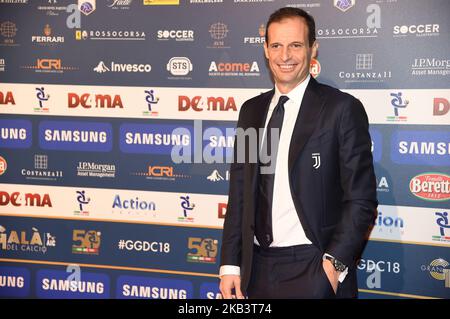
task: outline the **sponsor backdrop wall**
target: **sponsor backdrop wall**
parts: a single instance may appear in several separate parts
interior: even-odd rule
[[[269,14],[279,7],[287,5],[305,9],[316,18],[319,56],[311,65],[311,73],[320,81],[352,94],[363,102],[370,120],[380,205],[377,221],[358,268],[360,298],[450,298],[450,111],[449,0],[265,0],[186,0],[172,1],[130,0],[124,1],[0,0],[0,296],[34,298],[218,298],[218,273],[222,227],[226,209],[231,152],[235,125],[240,107],[246,99],[272,88],[263,53],[264,25]]]

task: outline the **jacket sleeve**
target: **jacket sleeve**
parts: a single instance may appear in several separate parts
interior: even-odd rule
[[[359,258],[367,240],[371,229],[373,227],[376,216],[377,201],[376,196],[376,185],[371,148],[371,140],[368,129],[369,125],[367,116],[363,106],[359,100],[352,97],[350,103],[344,107],[338,125],[340,182],[343,192],[341,218],[325,251],[347,265],[353,268]]]
[[[235,138],[234,145],[233,162],[230,167],[230,176],[228,200],[227,210],[223,230],[221,250],[221,265],[227,265],[240,266],[241,262],[242,232],[242,222],[244,202],[244,163],[238,163],[237,144],[237,138]],[[241,108],[241,110],[236,128],[243,128],[243,114],[245,111],[245,102]]]

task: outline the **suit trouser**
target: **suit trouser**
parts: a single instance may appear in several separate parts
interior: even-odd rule
[[[313,245],[301,245],[289,247],[274,247],[264,248],[254,245],[254,250],[251,277],[247,291],[247,297],[254,299],[273,299],[280,298],[284,299],[295,298],[335,298],[336,296],[324,270],[322,264],[323,253],[318,248]]]

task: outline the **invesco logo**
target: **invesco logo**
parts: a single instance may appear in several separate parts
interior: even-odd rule
[[[393,31],[394,35],[398,35],[399,34],[403,35],[410,34],[415,34],[419,35],[426,34],[438,34],[439,32],[439,24],[422,24],[418,25],[410,25],[394,26],[394,30]]]
[[[157,36],[158,40],[167,40],[174,39],[177,41],[193,41],[194,39],[194,31],[192,30],[160,30],[158,31],[157,32]]]

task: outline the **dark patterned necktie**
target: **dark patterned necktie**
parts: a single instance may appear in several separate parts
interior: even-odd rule
[[[255,235],[259,244],[263,247],[269,247],[273,240],[272,221],[272,205],[275,173],[265,174],[261,172],[261,166],[260,171],[258,187],[259,189],[257,211],[255,215]],[[278,147],[273,150],[271,149],[273,129],[278,129],[280,137],[284,115],[284,104],[289,98],[286,96],[280,96],[279,100],[267,125],[265,138],[263,142],[263,151],[266,146],[268,158],[272,159],[266,164],[273,165],[273,172],[276,164],[276,160]],[[279,141],[276,141],[277,146]],[[261,163],[260,163],[260,165],[266,165]]]

